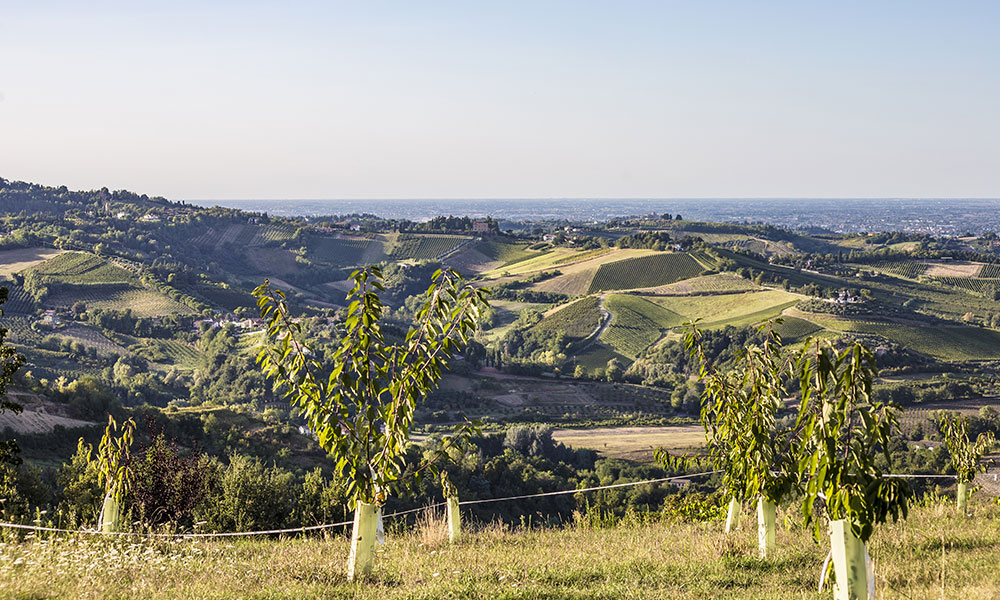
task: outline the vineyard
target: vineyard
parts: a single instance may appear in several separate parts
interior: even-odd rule
[[[540,321],[536,327],[540,330],[549,331],[564,332],[569,338],[582,339],[591,335],[601,322],[602,314],[599,304],[599,299],[595,297],[586,297],[555,311]]]
[[[996,263],[989,263],[983,265],[979,274],[979,278],[988,278],[986,279],[994,278],[992,279],[1000,278],[1000,264]]]
[[[24,346],[29,345],[34,346],[41,342],[42,336],[36,331],[31,328],[32,318],[24,316],[6,316],[0,317],[0,327],[8,329],[8,339],[12,342]]]
[[[624,356],[635,359],[647,348],[655,343],[666,329],[681,325],[684,321],[683,317],[641,297],[628,295],[612,294],[606,298],[604,305],[613,315],[611,324],[602,336],[602,340],[607,343]]]
[[[592,344],[584,351],[578,354],[573,357],[573,364],[582,366],[589,375],[593,375],[597,369],[604,370],[610,360],[615,359],[621,360],[623,364],[627,365],[631,363],[631,359],[618,353],[608,346],[603,344]]]
[[[200,353],[190,344],[175,340],[154,340],[163,354],[169,358],[171,364],[187,369],[192,369],[196,368],[201,357]]]
[[[49,259],[27,270],[38,274],[44,280],[77,285],[124,284],[139,285],[139,280],[134,274],[95,255],[75,252],[67,252]]]
[[[389,257],[394,260],[430,260],[437,259],[446,254],[470,238],[464,236],[399,234],[389,252]]]
[[[264,242],[282,242],[293,238],[298,228],[288,225],[266,225],[259,228],[258,237]]]
[[[56,336],[80,343],[85,347],[94,348],[98,353],[106,355],[121,355],[127,353],[125,349],[94,329],[88,327],[76,326],[72,326],[58,331]]]
[[[943,360],[992,360],[1000,358],[1000,332],[988,329],[970,326],[952,325],[919,326],[872,319],[848,319],[824,316],[813,319],[819,324],[831,330],[881,337],[900,344],[918,352]]]
[[[823,328],[807,320],[794,317],[782,317],[783,322],[775,327],[775,331],[782,336],[784,343],[794,343],[802,340],[823,330]]]
[[[12,282],[0,282],[0,287],[7,287],[9,295],[7,302],[0,306],[0,310],[9,315],[20,314],[33,314],[36,309],[36,305],[34,301],[21,287],[17,286]]]
[[[46,306],[68,308],[78,301],[82,301],[90,308],[99,308],[123,311],[129,308],[136,317],[154,317],[166,314],[190,314],[194,312],[191,308],[155,291],[121,284],[91,284],[71,287],[51,296],[45,302]]]
[[[993,279],[955,277],[935,277],[934,280],[958,288],[986,296],[992,299],[993,292],[1000,291],[1000,280]]]
[[[881,261],[870,265],[875,269],[889,274],[911,279],[915,279],[924,274],[927,269],[927,264],[911,261]]]
[[[365,252],[373,242],[365,238],[355,237],[350,238],[309,235],[308,240],[309,256],[317,261],[340,266],[352,266],[359,265]]]
[[[698,276],[703,270],[701,265],[685,253],[662,253],[638,257],[602,264],[598,269],[591,283],[589,293],[600,291],[655,287]]]

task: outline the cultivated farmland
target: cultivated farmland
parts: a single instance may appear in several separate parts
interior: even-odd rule
[[[703,319],[699,326],[707,329],[723,327],[729,325],[737,326],[752,325],[780,315],[783,310],[796,304],[801,300],[801,296],[777,290],[765,290],[753,292],[719,295],[689,296],[659,296],[649,297],[653,302],[678,314],[689,320]]]
[[[610,345],[623,355],[634,359],[659,339],[665,330],[681,325],[685,320],[682,316],[641,297],[629,295],[613,294],[606,298],[604,305],[612,314],[612,323],[603,334],[601,339]]]
[[[914,279],[924,274],[927,269],[927,264],[911,261],[882,261],[873,264],[872,267],[880,271],[901,277]]]
[[[0,251],[0,278],[5,277],[9,277],[14,274],[43,262],[64,252],[63,250],[46,248],[17,248],[19,249],[4,250]]]
[[[397,237],[394,244],[388,250],[389,257],[394,260],[428,260],[437,259],[443,256],[471,238],[463,236],[447,235],[432,235],[404,234],[400,233]]]
[[[580,339],[586,338],[596,330],[602,319],[602,314],[597,297],[585,297],[564,307],[558,308],[555,312],[551,313],[540,321],[536,327],[541,330],[564,332],[569,338]]]
[[[715,294],[736,293],[761,290],[760,286],[735,274],[729,273],[721,273],[712,275],[701,276],[683,280],[674,283],[645,290],[648,294],[661,295]]]
[[[335,237],[316,235],[309,235],[307,239],[309,252],[308,257],[313,260],[339,266],[352,266],[360,263],[362,257],[372,241],[361,237]]]
[[[43,280],[76,285],[124,284],[139,285],[139,281],[135,274],[96,255],[77,252],[65,252],[27,269],[41,276]]]
[[[589,293],[606,290],[620,290],[660,286],[697,276],[703,271],[703,267],[686,253],[660,253],[651,255],[602,264],[598,269],[590,286]]]
[[[46,299],[45,305],[55,307],[68,308],[78,301],[83,301],[90,308],[112,309],[122,311],[130,309],[135,316],[144,317],[153,317],[171,313],[190,314],[194,312],[191,308],[174,300],[163,294],[147,289],[118,284],[76,286],[71,289],[53,295]]]

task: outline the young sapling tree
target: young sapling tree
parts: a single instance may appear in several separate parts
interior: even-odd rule
[[[817,506],[821,507],[828,521],[835,580],[834,595],[837,600],[869,598],[870,584],[866,544],[877,524],[906,515],[912,492],[904,479],[887,477],[882,465],[888,468],[891,463],[889,448],[891,439],[899,433],[895,410],[872,399],[872,383],[877,373],[873,352],[862,344],[855,343],[838,350],[831,342],[809,341],[800,352],[795,367],[799,380],[801,399],[796,427],[800,432],[797,451],[799,480],[803,482],[803,514],[807,523],[812,523],[814,536],[819,540],[823,523],[816,511]]]
[[[955,469],[957,474],[957,506],[960,513],[967,514],[967,502],[970,494],[969,485],[975,478],[977,473],[985,471],[986,467],[982,460],[985,455],[992,450],[995,444],[995,439],[992,430],[981,433],[973,443],[970,439],[967,430],[967,419],[961,416],[955,416],[945,413],[939,420],[939,426],[944,435],[947,448],[951,457],[952,465]]]
[[[796,488],[796,474],[791,431],[777,426],[777,414],[787,394],[782,379],[792,361],[791,356],[781,348],[781,336],[773,330],[775,322],[769,322],[759,327],[765,338],[761,344],[747,347],[737,358],[732,368],[722,372],[710,363],[702,344],[702,334],[693,324],[687,330],[686,345],[690,354],[699,363],[699,376],[705,387],[702,397],[701,419],[706,431],[709,457],[714,466],[722,471],[723,484],[730,501],[726,525],[727,533],[738,527],[741,507],[748,501],[757,501],[759,551],[763,558],[773,553],[775,541],[775,512],[782,499]]]
[[[379,324],[385,308],[378,294],[384,290],[381,270],[374,265],[355,272],[342,335],[327,365],[319,363],[305,341],[301,327],[289,313],[284,294],[266,282],[253,292],[266,325],[269,342],[258,354],[258,363],[266,375],[284,389],[292,404],[299,407],[322,447],[336,458],[335,471],[344,482],[355,516],[347,575],[352,580],[371,571],[373,561],[377,507],[383,504],[391,488],[406,484],[400,480],[406,470],[405,456],[416,405],[439,383],[450,359],[467,345],[484,309],[488,307],[485,290],[472,287],[457,273],[449,268],[435,272],[413,325],[401,342],[389,343]],[[459,426],[450,440],[468,437],[475,429],[475,423],[469,422]],[[424,464],[413,472],[433,469]]]
[[[129,419],[120,426],[110,414],[108,422],[97,453],[98,481],[105,489],[105,495],[98,523],[99,529],[106,533],[121,531],[121,519],[123,515],[123,503],[133,484],[134,474],[130,465],[129,456],[135,425],[133,420]]]

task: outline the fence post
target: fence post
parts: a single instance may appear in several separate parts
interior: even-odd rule
[[[725,529],[726,534],[731,533],[736,530],[739,526],[741,507],[741,503],[736,498],[732,498],[729,504]]]
[[[347,573],[349,582],[370,573],[373,567],[377,520],[376,515],[376,506],[358,501],[355,511]]]
[[[99,519],[99,528],[104,533],[111,533],[119,531],[121,515],[121,507],[114,497],[112,493],[108,493],[104,499]]]
[[[869,596],[868,573],[866,545],[854,535],[849,521],[845,519],[830,521],[831,550],[835,576],[834,587],[834,600],[868,600]]]
[[[459,500],[457,494],[447,496],[447,511],[449,535],[449,541],[453,543],[457,542],[461,536],[461,519],[459,507]]]
[[[958,482],[957,489],[957,503],[958,511],[963,515],[967,515],[967,502],[969,497],[968,486],[968,482]]]
[[[761,558],[767,558],[773,555],[775,547],[775,535],[776,505],[762,497],[759,497],[757,507],[758,531],[759,553]]]

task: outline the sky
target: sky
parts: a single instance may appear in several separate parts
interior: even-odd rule
[[[901,2],[531,1],[200,2],[0,1],[0,177],[80,189],[124,189],[176,199],[282,199],[670,197],[999,197],[1000,178],[1000,2]]]

